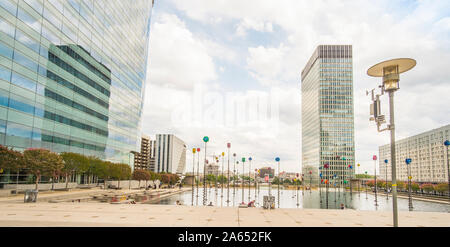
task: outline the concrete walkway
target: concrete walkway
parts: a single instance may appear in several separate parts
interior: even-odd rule
[[[312,209],[284,209],[266,210],[259,208],[233,208],[199,207],[168,205],[131,204],[112,204],[92,202],[84,203],[59,203],[55,204],[47,203],[0,203],[0,226],[131,226],[177,226],[186,227],[209,226],[217,227],[222,226],[230,226],[234,227],[243,226],[253,227],[258,226],[288,226],[299,227],[303,226],[318,227],[336,226],[357,227],[369,226],[374,227],[387,227],[392,226],[392,213],[381,211],[334,210]],[[450,227],[450,213],[399,211],[399,226],[417,227],[422,226],[429,227],[433,226]]]
[[[73,189],[69,191],[49,191],[39,192],[38,197],[38,202],[47,202],[51,200],[58,199],[74,199],[90,197],[97,195],[112,195],[119,196],[132,194],[143,193],[145,192],[150,193],[160,193],[164,194],[160,198],[166,197],[174,194],[183,192],[191,190],[191,188],[185,188],[181,189],[181,190],[177,188],[173,189],[153,189],[149,190],[141,189],[126,189],[118,190],[110,189],[106,190],[97,188],[90,189]],[[23,202],[24,198],[24,194],[19,194],[6,197],[0,197],[0,203],[18,203]]]

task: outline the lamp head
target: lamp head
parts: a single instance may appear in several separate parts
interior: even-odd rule
[[[399,81],[400,79],[398,75],[411,69],[416,65],[416,61],[414,59],[406,58],[400,58],[398,59],[394,59],[385,61],[377,64],[368,69],[367,74],[374,77],[383,77],[383,87],[385,91],[395,91],[399,89]]]

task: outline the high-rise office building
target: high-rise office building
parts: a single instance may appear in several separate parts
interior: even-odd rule
[[[22,150],[32,147],[49,149],[56,152],[74,152],[94,156],[111,161],[132,164],[134,159],[131,151],[139,151],[142,109],[144,96],[151,11],[153,5],[152,1],[142,0],[67,0],[1,0],[0,5],[0,144]]]
[[[411,158],[410,169],[410,174],[413,182],[425,183],[429,182],[433,183],[446,182],[448,181],[449,172],[447,166],[447,161],[450,157],[443,142],[450,139],[450,124],[442,127],[435,129],[416,135],[396,141],[396,159],[397,179],[401,181],[408,181],[407,165],[405,161],[407,158]],[[387,180],[391,182],[392,174],[390,145],[388,144],[379,147],[379,179],[386,180],[386,170],[387,172]],[[387,164],[383,161],[387,159],[388,160]]]
[[[175,174],[183,174],[185,169],[186,163],[186,144],[182,140],[175,136],[171,134],[156,134],[155,152],[155,167],[154,172],[167,172]]]
[[[322,179],[331,179],[336,174],[338,183],[351,178],[351,174],[354,174],[354,131],[352,53],[352,45],[320,45],[316,49],[303,70],[301,74],[302,109],[302,173],[308,176],[311,170],[315,184],[320,180],[320,173],[322,173]],[[328,169],[322,169],[325,164],[329,164]],[[349,169],[348,165],[352,165],[353,170]]]

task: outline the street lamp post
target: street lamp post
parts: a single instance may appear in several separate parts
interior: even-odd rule
[[[206,150],[207,144],[208,140],[209,142],[209,137],[207,136],[206,135],[203,139],[203,140],[205,144],[205,151],[204,168],[204,173],[203,188],[204,186],[203,193],[203,205],[205,206],[207,202],[206,187],[206,166],[207,162],[206,158],[207,148]]]
[[[408,181],[408,203],[409,211],[412,211],[413,209],[412,199],[411,194],[411,180],[412,178],[410,174],[410,164],[412,160],[411,158],[407,158],[405,161],[407,167]]]
[[[385,116],[381,114],[379,96],[381,95],[376,95],[376,99],[374,96],[374,90],[371,91],[372,95],[373,104],[371,104],[371,113],[373,117],[369,118],[377,123],[377,129],[379,132],[387,130],[390,130],[390,136],[391,142],[390,146],[391,152],[392,186],[393,210],[393,226],[398,227],[397,191],[396,167],[395,144],[394,106],[394,94],[399,88],[400,74],[411,69],[416,65],[416,61],[414,59],[404,58],[396,59],[385,61],[375,65],[368,69],[367,74],[374,77],[383,77],[383,85],[381,86],[382,94],[387,91],[389,95],[390,115],[390,123],[386,129],[380,129],[381,124],[385,123]],[[370,92],[366,92],[367,96]]]
[[[386,197],[387,201],[389,198],[388,191],[388,187],[387,172],[388,161],[386,158],[384,161],[385,165],[385,169],[386,177],[385,181],[386,193]]]
[[[251,164],[252,158],[250,157],[248,158],[249,162],[249,169],[248,184],[249,191],[248,194],[248,200],[250,203],[251,199]]]
[[[446,147],[446,156],[445,156],[447,164],[447,169],[448,185],[448,198],[450,202],[450,173],[449,160],[448,156],[449,152],[450,141],[448,140],[447,139],[444,143],[444,144]]]
[[[277,191],[278,197],[278,208],[280,208],[280,158],[278,157],[276,157],[275,160],[278,164],[278,193]]]

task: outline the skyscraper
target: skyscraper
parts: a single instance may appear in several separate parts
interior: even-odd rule
[[[185,168],[186,164],[186,144],[182,140],[175,136],[171,134],[156,134],[155,153],[155,165],[154,172],[167,172],[175,174],[180,174],[184,173]]]
[[[354,149],[354,129],[353,96],[352,51],[352,45],[320,45],[316,49],[303,70],[301,76],[302,106],[302,172],[307,178],[311,170],[315,183],[318,183],[322,171],[322,179],[331,179],[336,174],[338,183],[350,179],[350,174],[354,173]],[[329,165],[329,169],[323,169],[325,164]],[[348,169],[350,164],[353,169]]]
[[[0,144],[22,150],[32,147],[45,148],[57,152],[75,152],[94,156],[111,161],[132,164],[134,159],[131,151],[139,151],[142,108],[144,96],[151,11],[153,5],[152,1],[142,0],[123,0],[119,1],[101,0],[1,0],[0,5]]]

